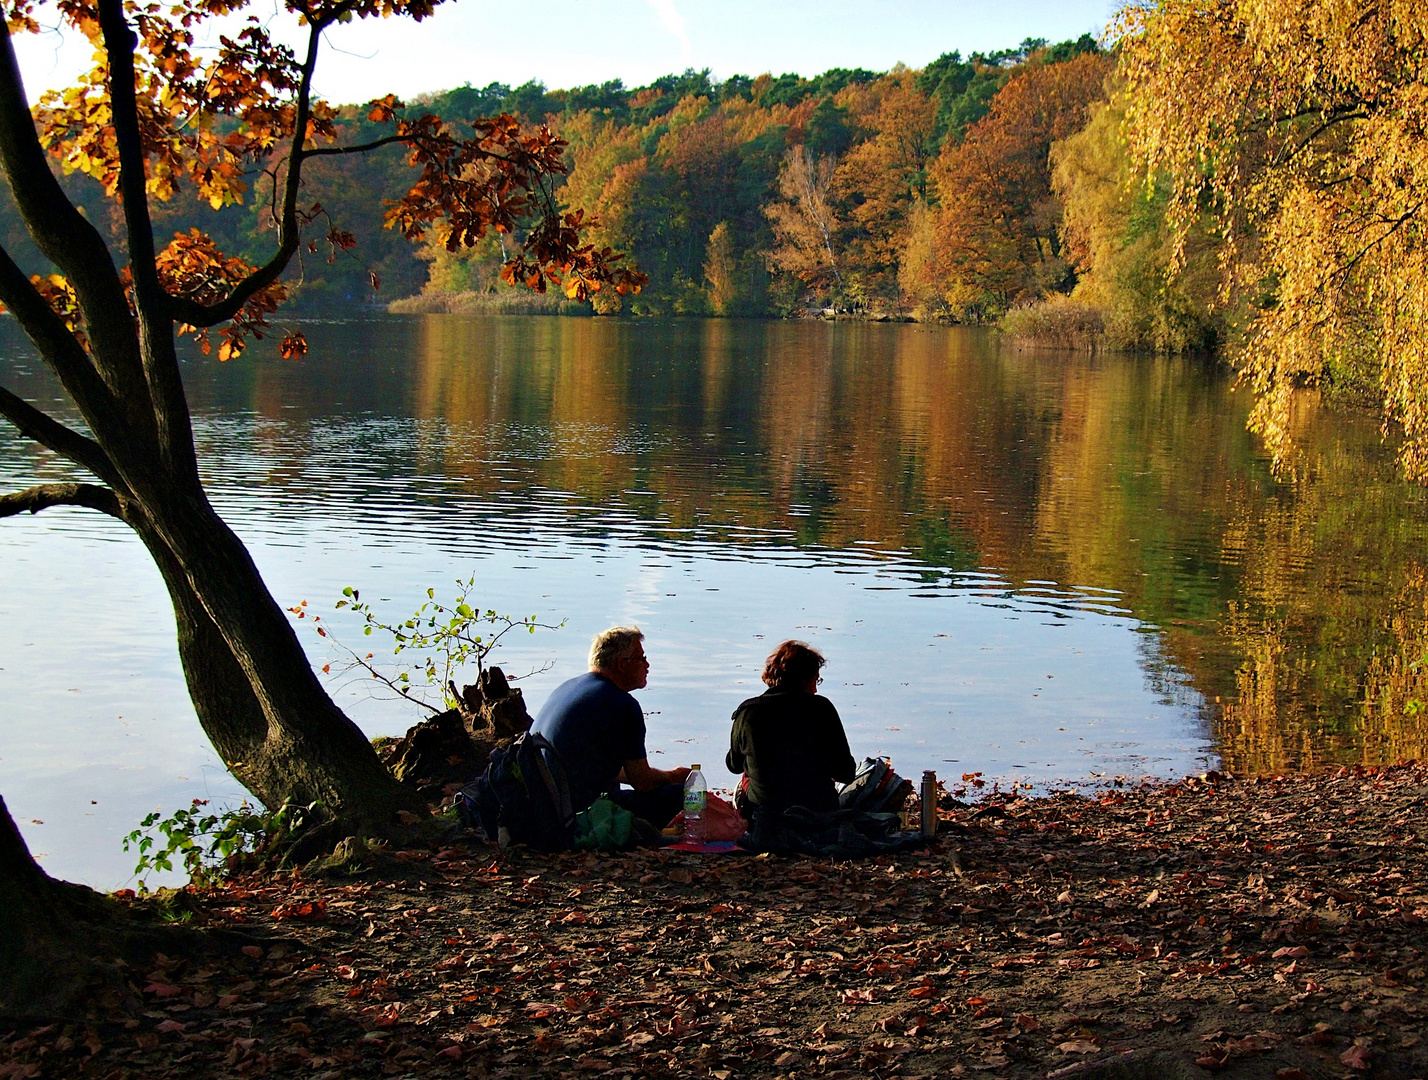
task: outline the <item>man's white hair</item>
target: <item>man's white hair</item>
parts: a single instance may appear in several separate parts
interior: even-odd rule
[[[620,661],[633,658],[637,647],[644,637],[643,632],[636,626],[616,626],[603,631],[593,639],[588,660],[590,670],[594,671],[614,669]]]

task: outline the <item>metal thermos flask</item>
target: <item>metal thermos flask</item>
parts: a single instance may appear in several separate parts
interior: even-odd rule
[[[937,832],[937,780],[935,771],[927,770],[923,772],[921,788],[921,832],[924,837],[930,838],[935,836]]]

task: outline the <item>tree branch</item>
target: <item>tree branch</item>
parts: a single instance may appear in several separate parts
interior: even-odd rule
[[[420,134],[409,133],[384,136],[362,144],[340,147],[320,147],[307,149],[302,152],[303,159],[318,157],[343,155],[368,152],[390,145],[419,143],[425,146],[433,146],[445,141],[447,145],[454,145],[454,140],[444,133],[436,139],[423,138]],[[478,155],[484,158],[497,161],[511,161],[507,155],[494,153],[479,147],[473,151]]]
[[[302,155],[304,159],[308,158],[330,156],[339,156],[358,153],[364,153],[390,145],[405,143],[412,141],[411,136],[395,135],[396,134],[375,139],[366,143],[342,147],[320,147],[304,150]]]
[[[123,487],[117,471],[101,447],[91,439],[58,422],[5,388],[0,386],[0,415],[11,422],[21,434],[84,468],[113,487]]]
[[[157,427],[161,455],[174,478],[198,479],[190,416],[173,341],[174,332],[167,297],[159,281],[146,185],[145,152],[140,132],[136,100],[134,54],[138,39],[125,19],[122,0],[98,0],[99,19],[108,61],[110,105],[120,166],[119,182],[140,338],[140,358]]]
[[[300,242],[300,225],[297,207],[301,183],[301,168],[311,111],[311,89],[322,33],[346,11],[346,7],[334,8],[328,16],[315,21],[310,18],[307,52],[303,62],[281,208],[278,214],[279,248],[268,261],[236,286],[225,299],[215,304],[205,305],[172,296],[168,301],[169,309],[174,318],[196,327],[212,326],[233,318],[254,294],[277,280],[298,250]]]
[[[112,410],[116,403],[111,390],[94,370],[82,345],[4,248],[0,246],[0,301],[17,318],[28,337],[39,349],[46,363],[56,374],[67,391],[86,415]]]
[[[84,507],[105,513],[121,521],[125,520],[119,499],[111,489],[91,484],[66,483],[39,485],[17,492],[0,496],[0,519],[26,512],[33,514],[52,507],[64,505]]]
[[[147,398],[129,306],[113,260],[100,233],[74,207],[51,172],[36,133],[8,28],[0,28],[0,161],[26,228],[38,248],[64,275],[77,294],[95,352],[84,360],[104,380],[118,400],[132,399],[131,395]],[[134,434],[152,433],[152,420],[145,426],[141,410],[130,408],[127,419]],[[71,355],[46,355],[47,363],[71,363]],[[89,416],[86,402],[76,400]]]

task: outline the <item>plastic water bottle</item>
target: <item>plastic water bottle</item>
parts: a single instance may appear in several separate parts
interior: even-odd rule
[[[702,844],[705,836],[704,821],[708,789],[699,764],[692,764],[684,783],[684,838],[687,843]]]

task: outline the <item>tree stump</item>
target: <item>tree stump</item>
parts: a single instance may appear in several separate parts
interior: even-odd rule
[[[491,752],[530,728],[532,720],[519,689],[511,687],[501,668],[495,667],[483,671],[477,683],[463,687],[455,696],[461,704],[411,727],[401,739],[377,740],[377,748],[387,766],[402,784],[413,787],[430,803],[438,803],[485,770]]]

